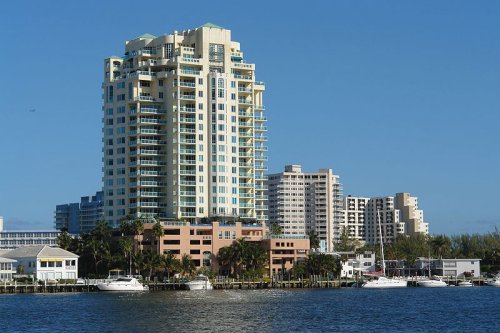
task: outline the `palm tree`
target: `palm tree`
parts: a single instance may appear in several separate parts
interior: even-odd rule
[[[307,234],[309,238],[310,242],[310,249],[318,249],[320,246],[320,241],[318,236],[315,230],[312,229],[307,231]]]
[[[119,239],[120,247],[122,250],[125,258],[126,260],[128,256],[129,266],[129,274],[132,274],[131,270],[132,266],[132,262],[131,260],[133,248],[134,244],[132,239],[123,237]]]
[[[134,219],[132,225],[133,233],[136,237],[136,245],[138,245],[139,249],[142,249],[139,242],[139,238],[138,236],[142,234],[144,230],[144,222],[142,218],[138,217],[139,218]]]
[[[439,235],[437,236],[432,238],[430,242],[430,244],[435,254],[441,259],[442,259],[443,254],[448,252],[450,247],[450,242],[449,238],[444,235]]]
[[[152,235],[154,239],[155,237],[157,244],[157,253],[160,254],[160,240],[161,238],[164,234],[164,229],[161,223],[158,219],[155,218],[156,221],[152,229]]]
[[[159,268],[162,263],[161,257],[159,256],[157,252],[152,250],[153,249],[148,249],[144,254],[144,263],[145,267],[144,268],[149,271],[148,277],[151,279],[153,271],[156,271],[158,267]]]
[[[171,251],[167,251],[162,257],[162,263],[165,270],[167,274],[167,278],[169,281],[170,277],[170,274],[178,269],[179,269],[180,264],[179,260],[175,258],[175,253],[174,255]]]
[[[183,254],[180,261],[180,265],[181,271],[183,276],[187,274],[187,275],[191,275],[194,270],[195,267],[191,256],[187,254]]]
[[[232,274],[232,261],[231,263],[232,255],[232,247],[228,246],[219,249],[217,260],[219,267],[219,273],[221,268],[227,272],[230,277]]]

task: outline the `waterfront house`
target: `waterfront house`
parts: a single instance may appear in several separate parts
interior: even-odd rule
[[[0,281],[2,282],[7,281],[11,281],[12,279],[12,275],[16,272],[13,267],[16,262],[17,261],[12,259],[1,257],[0,258]]]
[[[429,261],[432,274],[441,276],[462,278],[467,277],[480,277],[480,263],[481,259],[468,259],[464,258],[460,259],[431,259],[424,257],[419,257],[415,263],[417,270],[422,270],[422,275],[427,275],[429,268]]]
[[[334,252],[334,255],[339,256],[341,260],[342,268],[341,273],[341,277],[353,278],[357,274],[362,274],[376,271],[375,258],[375,254],[370,251],[366,251],[363,253],[357,253],[350,251],[352,252]]]
[[[16,260],[15,267],[18,273],[32,275],[39,280],[73,279],[77,279],[78,275],[78,260],[79,256],[63,249],[56,247],[51,247],[44,245],[23,247],[8,251],[2,254],[3,257]]]

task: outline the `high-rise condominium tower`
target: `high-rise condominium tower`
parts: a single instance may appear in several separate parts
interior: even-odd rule
[[[322,251],[332,251],[334,242],[339,236],[338,228],[343,219],[342,202],[342,186],[339,182],[339,177],[333,174],[332,169],[322,169],[317,172],[303,172],[300,165],[287,165],[284,172],[270,175],[268,180],[269,210],[269,222],[278,224],[282,229],[283,235],[304,235],[311,230],[315,231],[320,241],[320,247]]]
[[[104,175],[105,219],[114,226],[124,215],[169,217],[195,222],[204,217],[226,216],[254,219],[264,222],[266,209],[264,177],[266,155],[266,119],[263,115],[263,83],[255,80],[255,65],[245,62],[239,43],[232,41],[230,31],[212,24],[206,24],[198,28],[157,37],[147,34],[126,43],[124,57],[108,57],[104,62],[104,120]]]

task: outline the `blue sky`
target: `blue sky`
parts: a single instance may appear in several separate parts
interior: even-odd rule
[[[283,3],[268,1],[237,2],[211,1],[190,1],[188,7],[176,2],[98,1],[14,1],[3,4],[0,16],[2,79],[0,83],[0,211],[9,229],[39,229],[53,227],[53,214],[56,204],[79,201],[80,196],[94,194],[101,186],[101,90],[103,58],[123,53],[124,42],[146,32],[157,35],[197,27],[209,21],[232,30],[233,39],[240,42],[247,61],[257,65],[257,79],[266,81],[265,103],[269,120],[269,167],[271,172],[280,172],[285,164],[298,163],[308,172],[329,166],[341,177],[345,194],[368,196],[389,195],[405,191],[417,196],[432,233],[489,232],[500,226],[500,148],[500,82],[500,29],[498,19],[500,4],[494,1],[473,2],[469,1],[316,1]]]

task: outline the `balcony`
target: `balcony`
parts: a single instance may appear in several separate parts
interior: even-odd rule
[[[180,149],[179,152],[181,154],[195,154],[196,152],[196,150],[194,149]]]
[[[196,119],[195,118],[181,117],[179,119],[180,124],[181,123],[194,123],[192,124],[196,123]]]
[[[242,157],[254,157],[254,154],[252,153],[239,152],[239,156]]]
[[[195,165],[196,163],[196,161],[194,160],[180,159],[179,162],[179,164],[184,165]]]
[[[184,180],[180,180],[179,183],[181,185],[191,186],[195,186],[196,185],[196,181],[190,181]]]
[[[180,74],[185,75],[199,75],[201,71],[197,70],[181,69],[180,72]]]
[[[249,105],[253,105],[253,101],[250,99],[240,99],[242,98],[238,99],[239,104]]]
[[[246,75],[234,74],[234,78],[240,80],[249,80],[251,81],[253,79],[251,75]]]
[[[180,191],[180,196],[196,196],[196,191]]]
[[[196,175],[196,170],[185,170],[181,169],[179,172],[179,173],[181,176],[184,175]]]
[[[141,107],[140,109],[140,113],[155,114],[165,114],[166,112],[166,110],[158,109],[160,108],[146,107]]]
[[[151,96],[135,96],[134,99],[134,101],[144,101],[148,102],[148,101],[150,102],[155,101],[155,98]]]
[[[254,127],[256,131],[266,131],[268,130],[266,126],[256,126]]]
[[[196,85],[195,81],[179,81],[177,84],[178,86],[183,87],[194,88]]]
[[[179,99],[186,100],[195,100],[196,98],[196,96],[192,94],[180,94],[179,97]]]
[[[251,132],[241,132],[240,130],[239,135],[242,138],[253,138],[254,136],[253,132],[249,131]]]
[[[196,130],[195,129],[182,127],[179,130],[180,133],[196,133]]]
[[[255,119],[255,121],[263,122],[267,121],[267,117],[260,116],[262,117],[257,117],[253,118]]]
[[[251,143],[243,142],[240,141],[239,144],[240,147],[248,147],[253,148],[254,144],[250,142]]]
[[[251,122],[238,122],[238,124],[240,127],[244,127],[249,128],[253,127],[253,123]]]
[[[196,109],[191,107],[181,106],[180,109],[181,112],[186,112],[195,113],[196,111]]]

